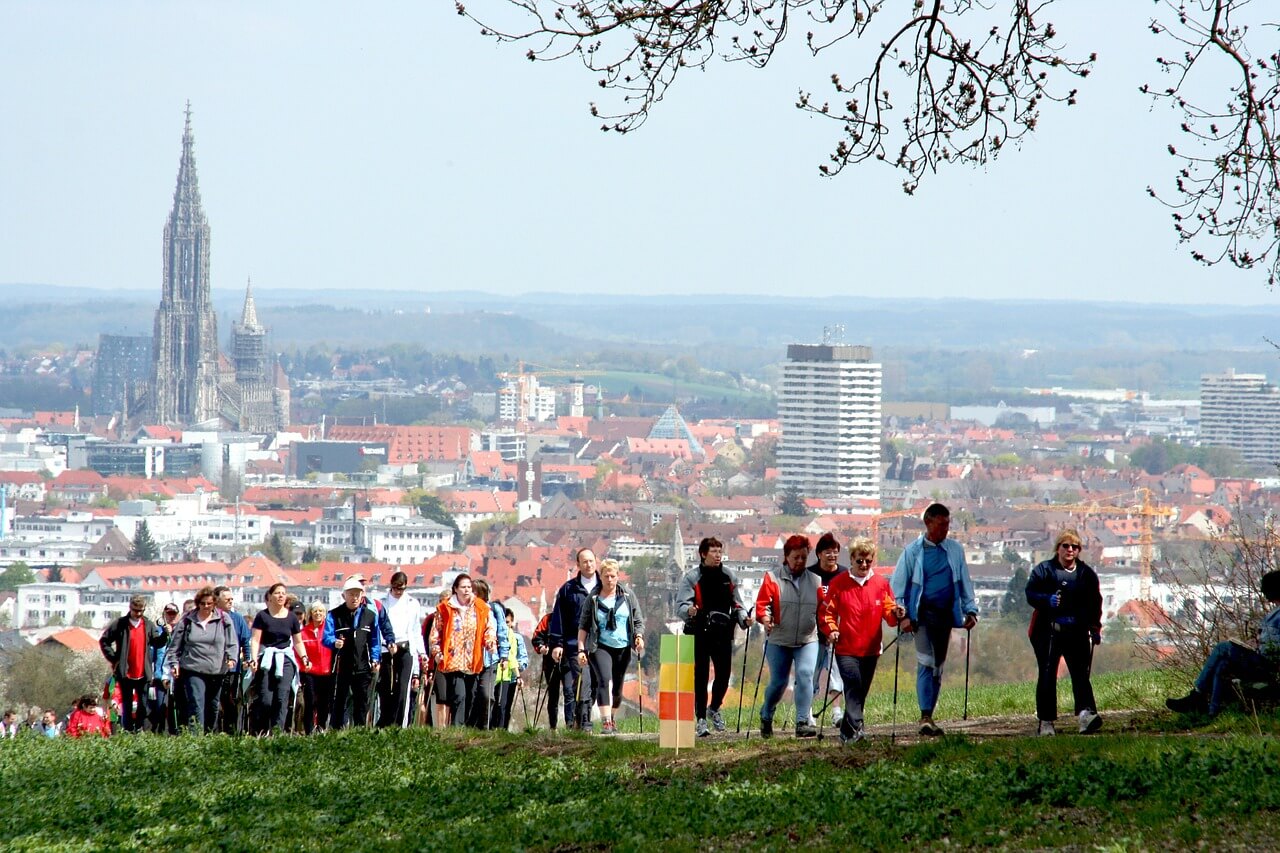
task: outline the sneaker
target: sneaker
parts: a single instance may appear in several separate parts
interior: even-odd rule
[[[1079,717],[1079,732],[1082,734],[1088,734],[1096,732],[1101,728],[1103,720],[1099,714],[1091,710],[1085,710],[1080,712]]]
[[[830,724],[834,727],[839,725],[843,714],[842,710],[839,705],[833,705],[831,712],[831,717]]]
[[[706,737],[710,735],[710,731],[707,724],[707,720],[704,718],[699,718],[696,722],[695,733],[697,737]]]
[[[773,729],[772,720],[760,719],[760,733],[761,737],[767,739],[772,738],[773,734]]]
[[[717,733],[726,732],[726,724],[720,710],[712,710],[709,715],[711,724]]]
[[[1193,689],[1186,696],[1166,699],[1165,704],[1168,709],[1176,713],[1192,713],[1205,711],[1207,706],[1206,697],[1198,691]]]
[[[812,738],[817,736],[818,732],[816,727],[808,723],[801,723],[796,725],[795,734],[796,738]]]
[[[857,728],[852,735],[847,736],[841,733],[840,739],[843,746],[851,746],[866,739],[866,734],[862,728]]]
[[[617,733],[615,720],[607,720],[602,722],[601,735],[614,735]]]
[[[1054,723],[1049,721],[1042,721],[1039,721],[1037,733],[1038,736],[1055,736],[1056,734]]]
[[[922,714],[920,724],[920,733],[922,736],[933,737],[942,736],[944,733],[943,729],[934,723],[931,714]]]

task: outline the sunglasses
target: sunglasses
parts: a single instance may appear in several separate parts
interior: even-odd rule
[[[394,591],[403,591],[408,587],[405,585],[393,585],[389,588]]]
[[[874,565],[874,558],[855,558],[853,561],[854,564],[861,565]]]
[[[1059,546],[1061,548],[1078,551],[1081,550],[1081,546],[1077,544],[1064,543]]]

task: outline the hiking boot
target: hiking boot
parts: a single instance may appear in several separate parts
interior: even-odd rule
[[[711,724],[717,733],[726,732],[726,724],[720,710],[716,710],[712,710],[709,715]]]
[[[617,733],[615,720],[605,720],[602,723],[601,735],[614,735]]]
[[[865,731],[860,727],[854,730],[853,734],[846,736],[842,731],[840,738],[842,746],[851,746],[866,739]]]
[[[772,738],[773,734],[773,729],[772,720],[766,720],[762,718],[760,721],[760,733],[761,737],[767,739]]]
[[[798,723],[795,730],[795,736],[798,738],[812,738],[817,736],[818,732],[817,728],[813,725],[809,723]]]
[[[707,724],[707,720],[704,718],[700,718],[696,721],[695,734],[698,737],[706,737],[710,735],[710,731]]]
[[[1103,722],[1101,716],[1094,711],[1087,709],[1079,713],[1079,733],[1084,734],[1090,734],[1098,731],[1101,727]]]
[[[1165,704],[1168,709],[1176,713],[1181,713],[1185,714],[1203,712],[1207,709],[1206,696],[1193,688],[1186,696],[1166,699]]]
[[[922,736],[933,737],[941,736],[945,733],[942,728],[935,724],[931,714],[922,714],[920,722],[920,733]]]
[[[1054,723],[1049,721],[1042,721],[1039,721],[1037,736],[1055,736],[1056,734]]]

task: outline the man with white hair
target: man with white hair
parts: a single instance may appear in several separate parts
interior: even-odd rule
[[[334,651],[334,692],[330,729],[340,729],[346,725],[348,698],[352,706],[352,724],[360,726],[367,725],[370,687],[379,667],[382,651],[383,641],[375,606],[365,599],[364,585],[360,577],[350,577],[344,585],[341,604],[329,611],[323,629],[322,644]]]

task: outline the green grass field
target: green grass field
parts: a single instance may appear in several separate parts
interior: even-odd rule
[[[8,796],[0,815],[0,848],[8,850],[189,849],[508,849],[513,850],[878,849],[977,845],[1013,849],[1076,847],[1108,850],[1274,848],[1280,827],[1280,750],[1273,711],[1258,734],[1252,716],[1228,714],[1206,729],[1187,730],[1171,715],[1138,715],[1122,733],[1054,738],[949,736],[938,741],[892,746],[883,735],[849,749],[829,740],[715,738],[675,755],[650,740],[610,739],[578,735],[358,730],[310,738],[159,737],[147,735],[96,742],[26,738],[0,745],[0,783]],[[994,713],[1024,700],[1021,686],[972,690],[970,715]],[[1130,689],[1118,681],[1099,690]]]

